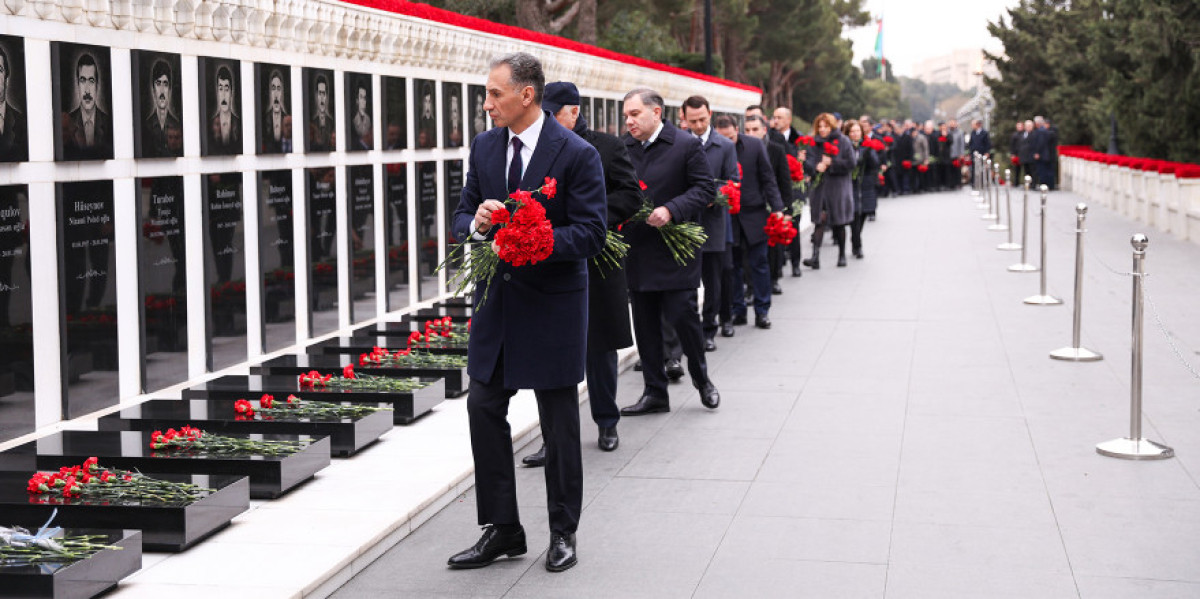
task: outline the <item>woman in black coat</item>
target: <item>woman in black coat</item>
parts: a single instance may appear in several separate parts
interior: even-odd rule
[[[853,178],[854,219],[851,223],[851,239],[852,253],[857,260],[863,258],[861,233],[865,222],[869,216],[874,215],[877,204],[877,181],[881,164],[881,160],[876,150],[863,146],[863,132],[860,124],[856,121],[847,121],[843,128],[843,132],[851,141],[858,151],[858,159]]]
[[[825,229],[831,229],[839,250],[838,267],[846,266],[845,254],[846,226],[854,220],[853,195],[851,174],[857,164],[857,155],[851,141],[837,129],[835,117],[828,113],[822,113],[814,119],[814,137],[817,144],[807,153],[806,166],[817,172],[816,181],[810,191],[810,213],[815,226],[813,237],[813,253],[811,258],[803,261],[804,265],[819,270],[819,252]],[[836,154],[825,150],[826,143],[837,147]]]

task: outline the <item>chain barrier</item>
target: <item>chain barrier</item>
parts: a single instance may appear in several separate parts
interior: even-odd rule
[[[1180,362],[1192,375],[1195,379],[1200,379],[1200,373],[1195,366],[1190,363],[1184,356],[1182,351],[1177,346],[1172,336],[1164,325],[1156,305],[1152,298],[1147,284],[1149,277],[1143,277],[1143,295],[1150,308],[1156,324],[1172,351]]]

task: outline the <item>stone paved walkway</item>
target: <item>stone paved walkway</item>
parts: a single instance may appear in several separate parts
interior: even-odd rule
[[[1129,270],[1129,235],[1143,228],[1102,208],[1091,209],[1083,344],[1106,355],[1104,361],[1084,365],[1051,361],[1047,352],[1070,343],[1071,307],[1027,307],[1020,300],[1037,292],[1038,275],[1005,272],[1019,254],[995,250],[1005,234],[987,231],[966,191],[882,200],[878,220],[867,224],[865,259],[838,270],[829,255],[822,270],[783,280],[785,294],[776,298],[769,332],[742,327],[710,357],[710,369],[724,399],[719,411],[705,410],[688,384],[675,384],[671,413],[622,420],[620,450],[603,454],[594,445],[595,430],[584,404],[585,505],[579,535],[579,566],[563,574],[543,570],[547,532],[542,471],[518,469],[521,507],[532,553],[476,571],[449,571],[444,560],[477,539],[473,490],[464,494],[342,587],[334,597],[643,597],[986,598],[1195,598],[1200,594],[1200,383],[1177,361],[1148,313],[1146,331],[1145,436],[1173,446],[1179,457],[1161,462],[1129,462],[1096,455],[1095,443],[1128,434],[1130,280],[1104,269]],[[1195,311],[1200,284],[1200,247],[1151,234],[1149,289],[1168,331],[1188,360],[1200,363],[1200,322]],[[1070,301],[1075,195],[1056,191],[1050,203],[1050,291]],[[619,404],[631,403],[640,392],[640,374],[630,371],[621,374]]]

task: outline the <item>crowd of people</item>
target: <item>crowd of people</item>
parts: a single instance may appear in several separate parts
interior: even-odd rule
[[[478,521],[486,530],[477,543],[449,559],[452,569],[484,567],[498,558],[526,553],[526,538],[518,516],[508,403],[519,388],[535,390],[544,445],[521,460],[526,466],[544,467],[551,537],[545,566],[559,572],[577,564],[575,535],[582,507],[582,462],[576,384],[586,378],[599,450],[617,450],[619,419],[671,411],[671,383],[688,376],[704,407],[715,411],[723,400],[708,370],[707,353],[718,350],[717,337],[733,337],[744,324],[770,330],[772,297],[783,293],[779,281],[789,260],[793,277],[821,266],[821,249],[827,231],[837,246],[836,267],[847,267],[847,244],[854,259],[864,259],[864,225],[874,217],[879,196],[958,189],[967,175],[968,154],[992,152],[988,134],[977,121],[965,136],[953,120],[942,124],[842,119],[837,113],[818,114],[808,135],[795,130],[790,109],[748,106],[741,122],[727,114],[715,115],[706,97],[692,95],[681,104],[678,124],[670,122],[663,96],[649,87],[634,88],[623,97],[624,136],[593,131],[580,110],[580,93],[572,82],[546,83],[539,60],[529,54],[517,53],[492,61],[484,106],[497,127],[478,136],[471,148],[468,174],[452,224],[453,237],[487,243],[500,255],[497,231],[514,219],[504,199],[554,189],[540,204],[553,233],[553,250],[540,263],[517,266],[498,259],[494,273],[477,287],[468,358],[469,390],[467,404],[475,466]],[[637,344],[642,389],[636,401],[617,408],[618,350]],[[804,259],[799,238],[787,225],[806,203],[814,226],[809,257]],[[704,229],[703,243],[685,252],[674,241],[682,229]],[[612,247],[614,237],[625,240],[627,255],[595,259]]]

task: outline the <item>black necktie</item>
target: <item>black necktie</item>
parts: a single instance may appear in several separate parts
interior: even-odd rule
[[[511,142],[513,149],[513,157],[510,163],[507,180],[508,184],[508,191],[510,194],[514,192],[518,189],[522,175],[523,163],[521,152],[523,145],[519,137],[513,137]]]

